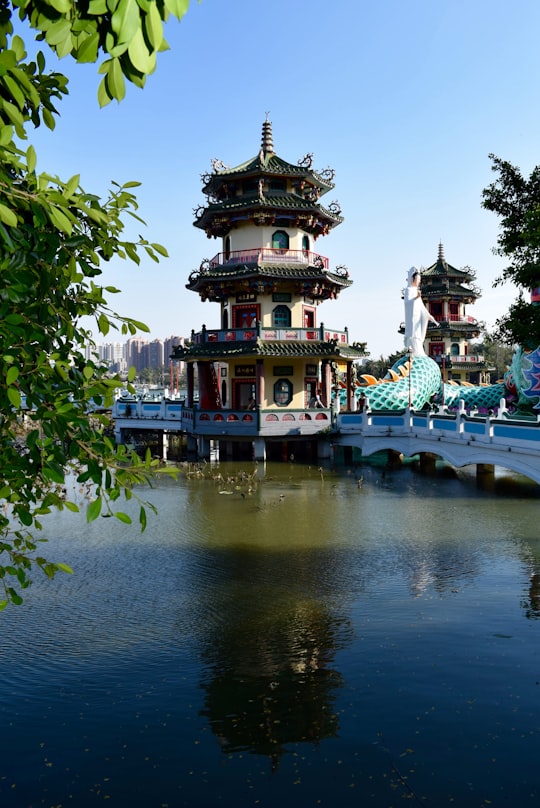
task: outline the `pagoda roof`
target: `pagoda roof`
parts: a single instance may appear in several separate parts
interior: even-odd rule
[[[320,189],[321,193],[325,193],[334,187],[332,180],[335,173],[330,169],[326,169],[320,172],[314,171],[312,167],[312,154],[307,154],[295,165],[281,158],[275,153],[274,148],[271,122],[267,119],[263,122],[261,146],[257,155],[235,167],[226,166],[219,160],[212,160],[214,172],[208,175],[202,175],[205,182],[203,189],[204,194],[213,194],[226,180],[233,180],[239,177],[245,178],[266,175],[304,179]]]
[[[334,340],[328,341],[266,341],[258,339],[251,342],[240,341],[195,343],[191,345],[177,347],[170,358],[180,360],[204,358],[215,361],[237,357],[244,358],[250,356],[262,358],[314,358],[359,359],[365,356],[365,346],[343,345]]]
[[[191,273],[189,283],[185,285],[190,289],[197,288],[198,282],[213,282],[225,280],[229,281],[251,278],[266,278],[276,280],[291,280],[296,281],[307,280],[333,284],[345,289],[354,283],[347,275],[319,268],[312,265],[303,265],[282,263],[261,265],[254,262],[250,263],[219,265],[214,268],[197,270]]]
[[[312,184],[320,188],[321,192],[325,193],[333,188],[334,184],[328,177],[334,173],[327,171],[320,173],[308,167],[310,160],[308,155],[305,159],[306,165],[292,164],[275,154],[266,154],[261,152],[254,157],[235,167],[224,166],[215,170],[213,174],[203,176],[206,181],[202,191],[206,194],[211,194],[227,180],[240,177],[245,178],[264,175],[303,179],[309,179]]]
[[[421,278],[435,278],[440,277],[460,279],[465,283],[470,283],[475,277],[474,273],[468,268],[458,269],[447,262],[444,256],[444,252],[442,243],[440,243],[438,257],[436,262],[425,269],[421,269]]]
[[[344,221],[337,207],[335,211],[294,193],[276,192],[259,196],[256,191],[252,193],[230,197],[217,202],[213,202],[204,207],[199,208],[196,212],[195,226],[205,230],[216,225],[215,219],[225,215],[228,227],[238,222],[247,220],[260,214],[264,216],[270,213],[281,218],[289,216],[294,220],[298,215],[312,216],[321,221],[329,227],[333,227]]]
[[[191,273],[186,288],[197,292],[205,298],[212,300],[220,300],[228,296],[238,289],[246,291],[250,288],[256,290],[259,284],[270,287],[277,283],[289,282],[302,285],[302,289],[298,289],[297,293],[307,297],[324,300],[333,297],[337,297],[342,290],[349,287],[353,282],[348,276],[348,272],[344,270],[334,272],[311,265],[304,265],[281,263],[260,265],[254,262],[250,263],[229,265],[220,265],[210,269],[204,268],[204,261],[201,268]],[[260,293],[264,293],[264,288]]]
[[[455,297],[460,299],[469,298],[473,301],[477,299],[480,295],[477,290],[473,290],[458,283],[453,283],[447,279],[442,279],[438,280],[436,279],[429,283],[422,286],[422,295],[424,298],[439,297],[443,295],[446,297]]]

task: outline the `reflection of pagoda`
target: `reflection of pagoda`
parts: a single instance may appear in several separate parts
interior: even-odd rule
[[[280,457],[287,442],[313,443],[320,456],[328,449],[326,442],[316,439],[330,427],[332,395],[339,374],[348,381],[348,407],[353,408],[353,363],[365,354],[364,346],[349,345],[348,329],[327,328],[317,317],[320,303],[334,299],[352,283],[344,266],[331,269],[329,260],[314,249],[316,240],[343,221],[337,201],[323,206],[319,200],[334,187],[332,170],[314,171],[310,154],[294,165],[277,156],[274,150],[271,123],[267,120],[263,125],[261,148],[255,157],[232,169],[214,159],[212,173],[202,176],[207,203],[196,210],[195,226],[204,230],[208,237],[221,239],[221,251],[191,274],[186,288],[197,293],[201,300],[219,304],[220,327],[193,333],[189,345],[178,348],[172,357],[187,362],[187,398],[182,425],[188,435],[188,447],[204,456],[209,453],[209,440],[215,440],[228,453],[242,442],[255,457],[265,459],[268,450],[277,447]]]
[[[444,257],[443,246],[440,242],[437,261],[426,269],[421,269],[421,289],[422,297],[427,307],[440,325],[429,324],[424,347],[427,355],[444,365],[447,372],[447,378],[462,382],[480,383],[485,381],[489,382],[489,375],[483,357],[469,353],[469,341],[478,337],[481,331],[478,321],[466,313],[466,306],[475,303],[480,296],[480,291],[474,286],[475,274],[469,267],[458,269],[449,264]]]
[[[268,614],[249,614],[236,625],[231,625],[207,652],[213,676],[201,685],[206,692],[205,706],[201,714],[206,716],[225,753],[244,751],[267,756],[275,768],[288,744],[303,742],[317,743],[326,738],[335,737],[338,729],[338,720],[334,706],[337,691],[342,685],[342,675],[330,666],[336,647],[335,628],[330,617],[316,604],[296,604],[292,613],[269,619]]]
[[[212,598],[204,599],[204,605],[194,605],[198,618],[198,640],[202,651],[204,704],[201,714],[205,716],[224,753],[245,751],[267,757],[274,768],[289,745],[302,742],[315,744],[337,735],[339,720],[335,704],[344,680],[335,663],[335,655],[350,644],[352,629],[348,617],[327,604],[336,582],[328,574],[327,553],[260,552],[256,549],[220,549],[205,552],[205,561],[212,566]],[[211,614],[201,619],[201,610],[210,607]],[[345,580],[338,571],[338,581]]]

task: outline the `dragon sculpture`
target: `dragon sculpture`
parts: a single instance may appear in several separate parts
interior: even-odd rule
[[[465,409],[483,412],[497,411],[502,398],[518,415],[537,415],[540,411],[540,346],[532,352],[525,352],[520,348],[515,352],[511,366],[502,380],[492,384],[473,385],[468,383],[443,382],[439,365],[430,357],[423,355],[406,355],[398,359],[381,380],[363,373],[360,378],[364,381],[355,383],[355,397],[359,397],[362,392],[366,395],[371,411],[396,411],[405,409],[409,405],[416,411],[434,405],[444,405],[450,409],[456,409],[463,400]],[[344,405],[347,391],[341,388],[340,398]]]

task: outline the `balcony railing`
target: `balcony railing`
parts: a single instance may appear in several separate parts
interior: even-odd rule
[[[329,259],[315,252],[304,250],[281,249],[275,248],[252,248],[248,249],[217,253],[209,262],[209,268],[214,269],[219,266],[235,265],[245,263],[254,263],[258,265],[265,263],[294,263],[308,266],[315,266],[325,270],[329,269]]]
[[[257,325],[252,328],[213,329],[209,330],[204,328],[199,332],[192,332],[191,341],[195,344],[233,342],[251,342],[260,339],[264,341],[317,341],[326,342],[335,341],[342,345],[348,345],[348,330],[332,330],[322,325],[317,327],[307,328],[280,327],[270,328],[263,328]]]

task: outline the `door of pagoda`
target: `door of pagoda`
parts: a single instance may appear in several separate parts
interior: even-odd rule
[[[233,380],[233,387],[232,392],[233,396],[232,405],[232,409],[245,410],[253,408],[255,403],[255,378],[251,379]]]

